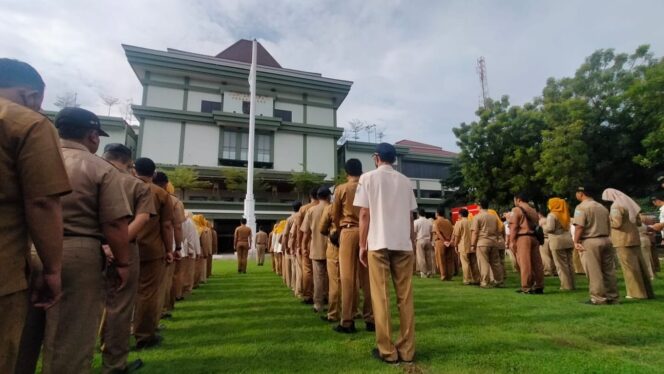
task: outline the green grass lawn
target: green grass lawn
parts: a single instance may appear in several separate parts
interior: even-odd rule
[[[558,292],[558,278],[546,278],[546,295],[525,295],[514,293],[518,283],[516,274],[509,272],[508,288],[487,290],[461,285],[460,278],[444,283],[434,279],[414,279],[416,322],[416,364],[393,366],[380,363],[371,357],[370,351],[374,345],[374,334],[363,331],[363,323],[358,320],[359,333],[350,336],[336,333],[313,313],[310,307],[297,301],[268,265],[259,268],[252,262],[246,275],[237,275],[235,261],[215,261],[213,277],[188,299],[177,304],[173,319],[165,322],[164,341],[162,347],[131,354],[130,359],[141,358],[146,364],[141,373],[365,373],[372,372],[449,373],[664,373],[664,288],[660,279],[655,282],[655,291],[661,298],[649,301],[624,301],[619,306],[594,306],[582,304],[587,298],[587,280],[577,276],[579,290],[574,292]],[[619,279],[620,293],[624,296],[624,283]],[[99,355],[95,356],[95,369],[99,368]],[[398,324],[395,307],[393,323]]]

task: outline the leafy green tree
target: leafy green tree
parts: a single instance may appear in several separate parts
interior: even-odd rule
[[[291,175],[290,182],[294,185],[299,197],[306,197],[311,189],[317,186],[323,185],[324,181],[324,176],[306,171],[302,171],[300,172],[293,172]]]
[[[172,170],[164,171],[172,185],[181,192],[180,198],[184,199],[186,190],[191,189],[204,189],[210,187],[211,183],[207,181],[203,181],[199,180],[199,176],[197,171],[191,168],[185,167],[176,167]]]

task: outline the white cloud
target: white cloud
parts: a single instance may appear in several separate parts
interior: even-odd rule
[[[523,1],[367,1],[262,1],[254,0],[186,1],[168,0],[97,2],[78,0],[48,1],[0,0],[4,19],[0,26],[0,55],[22,59],[34,65],[43,75],[48,86],[45,107],[51,109],[56,96],[67,91],[77,92],[81,105],[100,113],[107,113],[98,95],[103,93],[140,102],[141,88],[123,53],[121,43],[163,50],[168,47],[214,55],[239,39],[257,37],[282,65],[289,68],[320,72],[326,76],[354,81],[354,85],[338,116],[340,126],[355,118],[387,128],[387,140],[394,141],[404,138],[436,144],[448,149],[456,148],[451,128],[464,121],[472,121],[478,103],[479,85],[475,70],[476,58],[486,56],[490,91],[493,97],[509,94],[513,103],[520,104],[539,94],[547,77],[570,76],[588,54],[601,47],[630,52],[643,43],[652,44],[655,53],[662,53],[664,28],[659,18],[664,10],[664,2],[586,1],[529,2]]]

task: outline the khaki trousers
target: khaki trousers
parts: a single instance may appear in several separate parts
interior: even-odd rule
[[[212,273],[213,257],[212,253],[206,260],[206,279],[210,277],[211,277]],[[245,265],[245,270],[246,268],[246,263]]]
[[[516,237],[516,252],[519,264],[520,271],[521,287],[522,291],[528,291],[544,288],[544,275],[542,262],[539,250],[540,245],[534,236],[524,235]]]
[[[435,253],[436,265],[438,269],[440,276],[440,280],[452,280],[454,273],[455,262],[454,255],[454,250],[452,246],[444,246],[443,240],[437,240],[434,245]]]
[[[581,260],[581,257],[579,252],[577,249],[573,249],[573,262],[574,270],[576,274],[585,274],[584,266]]]
[[[270,253],[271,257],[271,264],[272,270],[275,274],[276,272],[276,262],[275,260],[276,254],[273,252]]]
[[[281,277],[283,268],[282,270],[283,253],[274,253],[275,259],[274,258],[275,262],[276,272]]]
[[[354,324],[354,315],[359,303],[359,287],[363,292],[363,317],[365,322],[374,323],[374,316],[372,302],[372,296],[369,278],[369,273],[368,269],[360,264],[359,259],[359,228],[344,228],[341,232],[340,236],[339,257],[339,266],[341,289],[341,325],[345,327],[349,327]],[[409,270],[412,274],[412,262]]]
[[[554,261],[557,269],[557,273],[560,280],[561,285],[560,290],[575,290],[575,274],[573,264],[573,251],[572,247],[567,249],[561,249],[552,251]]]
[[[510,249],[508,249],[506,250],[506,254],[510,259],[511,265],[512,263],[513,272],[519,273],[520,271],[516,254]]]
[[[182,265],[182,271],[181,278],[182,282],[181,287],[181,293],[180,297],[185,297],[190,294],[193,287],[193,258],[186,256],[188,257],[183,257],[180,261]]]
[[[299,298],[303,296],[303,291],[302,284],[303,286],[301,255],[297,254],[293,256],[293,265],[292,269],[294,270],[294,295]]]
[[[580,253],[581,260],[584,266],[584,270],[589,280],[589,284],[590,298],[592,302],[598,304],[613,303],[617,302],[619,297],[615,272],[615,251],[608,236],[598,238],[590,238],[582,240],[584,251]]]
[[[648,268],[644,259],[639,245],[630,247],[616,247],[616,249],[622,269],[627,291],[627,296],[637,299],[651,299],[655,297],[651,282],[648,276]]]
[[[131,331],[131,322],[137,295],[140,267],[139,249],[135,244],[130,244],[129,275],[126,285],[121,291],[115,291],[114,287],[116,280],[107,273],[106,286],[106,300],[100,335],[102,358],[102,373],[125,370],[129,350]]]
[[[327,275],[329,284],[328,293],[328,311],[327,316],[328,320],[339,320],[341,313],[340,309],[341,295],[341,287],[339,267],[339,249],[334,248],[333,255],[327,258]]]
[[[302,295],[305,300],[309,300],[313,299],[313,266],[312,261],[309,257],[309,251],[304,252],[301,258],[302,262]]]
[[[419,239],[416,244],[416,255],[419,271],[422,276],[431,276],[433,273],[433,269],[434,265],[431,261],[433,256],[430,255],[433,251],[430,239]]]
[[[266,245],[262,244],[258,244],[256,245],[257,251],[257,263],[260,267],[261,266],[264,264],[265,257]]]
[[[282,278],[287,287],[291,288],[292,290],[293,286],[291,282],[292,276],[291,277],[292,263],[292,255],[288,254],[284,254],[283,257],[284,257],[282,261]]]
[[[201,264],[202,258],[197,256],[194,260],[193,273],[193,287],[194,289],[199,287],[201,276]]]
[[[499,254],[499,250],[497,247],[477,246],[476,253],[480,277],[480,286],[485,287],[490,287],[492,275],[497,286],[501,286],[505,280],[502,277],[503,271]]]
[[[171,294],[173,299],[173,303],[178,300],[182,298],[183,292],[183,288],[185,268],[185,263],[183,262],[185,258],[181,258],[175,262],[175,268],[173,282],[171,290]]]
[[[653,261],[651,247],[651,243],[649,239],[645,240],[641,239],[641,249],[642,255],[644,259],[646,268],[647,270],[646,274],[651,280],[654,279],[655,274],[653,270]]]
[[[385,249],[368,251],[368,260],[373,309],[374,313],[376,330],[376,345],[383,359],[393,361],[400,359],[409,361],[413,359],[415,351],[415,337],[414,306],[412,286],[412,265],[414,258],[412,251],[392,251]],[[390,318],[391,314],[389,290],[390,286],[390,275],[394,285],[400,320],[400,334],[396,342],[392,342]]]
[[[105,280],[102,270],[104,262],[100,241],[86,237],[65,237],[63,243],[62,274],[62,299],[47,311],[31,307],[23,333],[16,373],[34,373],[40,349],[42,345],[42,373],[91,373],[94,350],[104,304],[104,296]],[[41,264],[33,270],[41,272]]]
[[[167,262],[165,265],[165,269],[162,282],[161,281],[162,293],[162,298],[160,301],[160,311],[164,313],[172,310],[174,306],[174,297],[172,297],[171,289],[172,289],[174,275],[175,273],[175,262],[168,264]]]
[[[4,311],[0,315],[0,346],[0,373],[14,373],[18,357],[22,334],[28,313],[29,299],[29,290],[22,290],[11,294],[0,296],[0,310]]]
[[[247,242],[238,242],[236,250],[237,254],[238,268],[238,272],[242,273],[246,273],[248,253],[249,249],[249,246]]]
[[[163,258],[153,260],[140,262],[140,268],[138,294],[134,319],[134,333],[137,343],[155,338],[161,312],[160,305],[160,299],[163,294],[161,285],[164,279],[164,275],[166,271],[165,263]]]
[[[543,245],[539,246],[540,255],[543,267],[544,276],[556,276],[556,268],[552,252],[549,246],[548,238],[546,239]]]
[[[325,300],[328,289],[327,267],[326,260],[312,260],[313,277],[313,283],[314,293],[313,291],[314,308],[320,311],[322,310],[325,304]]]
[[[463,275],[463,284],[479,284],[480,280],[480,275],[476,253],[474,252],[461,252],[459,254],[461,262]]]

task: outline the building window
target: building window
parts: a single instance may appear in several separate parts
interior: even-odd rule
[[[203,100],[201,103],[201,112],[206,113],[210,113],[214,111],[221,111],[222,106],[222,102],[216,102]]]
[[[292,122],[292,111],[274,109],[274,117],[280,118],[285,122]]]
[[[239,131],[229,130],[224,130],[223,135],[223,140],[220,163],[223,165],[236,166],[243,166],[248,159],[248,133]],[[256,166],[272,168],[272,134],[262,133],[256,133],[255,136],[254,160]]]
[[[242,104],[242,113],[245,114],[250,114],[250,102],[248,101],[243,101]]]

